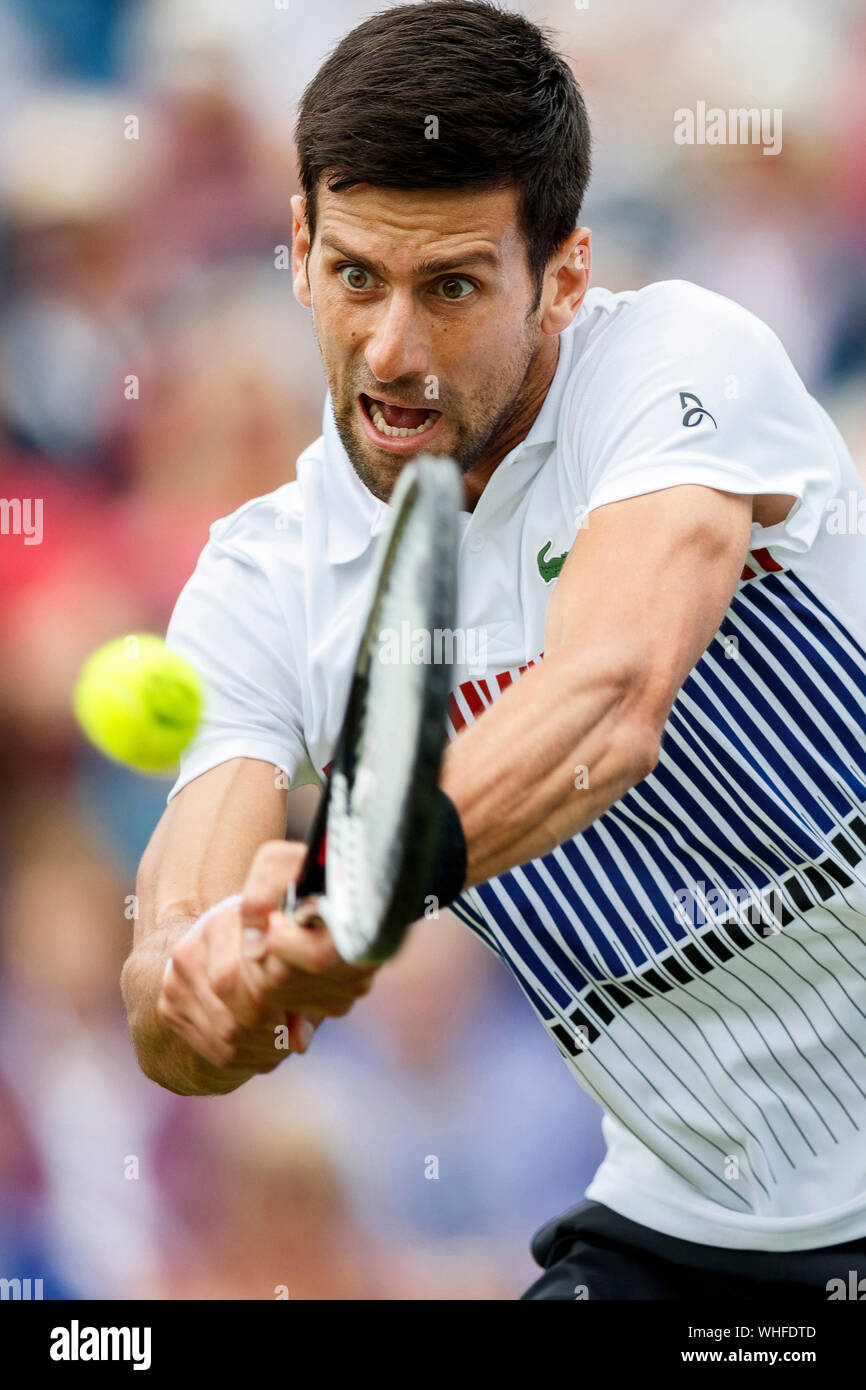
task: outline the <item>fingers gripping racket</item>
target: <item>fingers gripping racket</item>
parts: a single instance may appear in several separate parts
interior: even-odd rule
[[[455,622],[458,519],[463,493],[459,470],[450,458],[423,456],[405,467],[392,494],[390,524],[380,540],[372,600],[354,669],[345,716],[323,797],[311,832],[305,866],[287,906],[313,893],[325,894],[319,906],[342,958],[356,964],[379,964],[399,947],[409,925],[421,915],[422,896],[433,858],[439,826],[438,783],[452,670],[442,657],[442,633],[450,634]]]

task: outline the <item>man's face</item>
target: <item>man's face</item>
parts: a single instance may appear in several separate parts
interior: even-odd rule
[[[513,189],[482,192],[393,190],[362,185],[338,194],[321,187],[318,198],[316,240],[307,260],[306,231],[295,229],[296,294],[311,306],[341,440],[359,477],[374,495],[386,500],[406,459],[420,452],[451,455],[466,473],[520,414],[523,389],[542,337],[525,245],[517,226],[517,195]]]

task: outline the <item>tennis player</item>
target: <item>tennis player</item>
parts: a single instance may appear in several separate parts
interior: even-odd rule
[[[726,1297],[826,1299],[866,1271],[866,498],[837,429],[805,389],[774,333],[735,303],[680,280],[620,293],[589,287],[590,233],[577,223],[591,164],[585,105],[568,66],[527,19],[483,3],[439,0],[387,9],[348,34],[305,91],[296,133],[303,192],[294,202],[295,294],[310,309],[329,384],[322,436],[298,460],[296,481],[218,521],[173,614],[168,641],[197,665],[211,690],[208,711],[140,867],[141,915],[123,983],[141,1068],[182,1095],[225,1093],[280,1063],[274,1030],[288,1016],[290,1049],[303,1053],[319,1020],[342,1015],[370,988],[374,973],[341,962],[310,898],[290,920],[276,909],[303,861],[303,846],[283,842],[287,788],[323,780],[341,720],[376,544],[396,477],[416,452],[453,455],[466,477],[459,564],[459,631],[484,638],[484,672],[455,663],[450,733],[442,776],[448,872],[429,886],[507,965],[580,1084],[603,1105],[607,1154],[582,1203],[538,1232],[532,1250],[543,1271],[526,1299]]]

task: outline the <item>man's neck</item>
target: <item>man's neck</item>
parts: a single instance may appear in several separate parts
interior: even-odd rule
[[[527,374],[516,411],[513,416],[484,453],[464,476],[466,510],[473,511],[486,485],[501,462],[528,434],[540,411],[552,383],[559,360],[560,343],[559,334],[552,337],[545,335]]]

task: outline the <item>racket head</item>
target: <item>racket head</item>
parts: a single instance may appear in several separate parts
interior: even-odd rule
[[[379,964],[395,952],[416,917],[435,849],[439,825],[438,778],[446,738],[445,721],[452,680],[452,662],[443,659],[455,622],[460,508],[463,502],[462,478],[456,464],[447,457],[422,456],[405,467],[392,493],[389,526],[380,541],[368,615],[355,663],[346,710],[326,788],[310,838],[307,862],[296,895],[325,890],[321,910],[343,959],[359,964]]]

